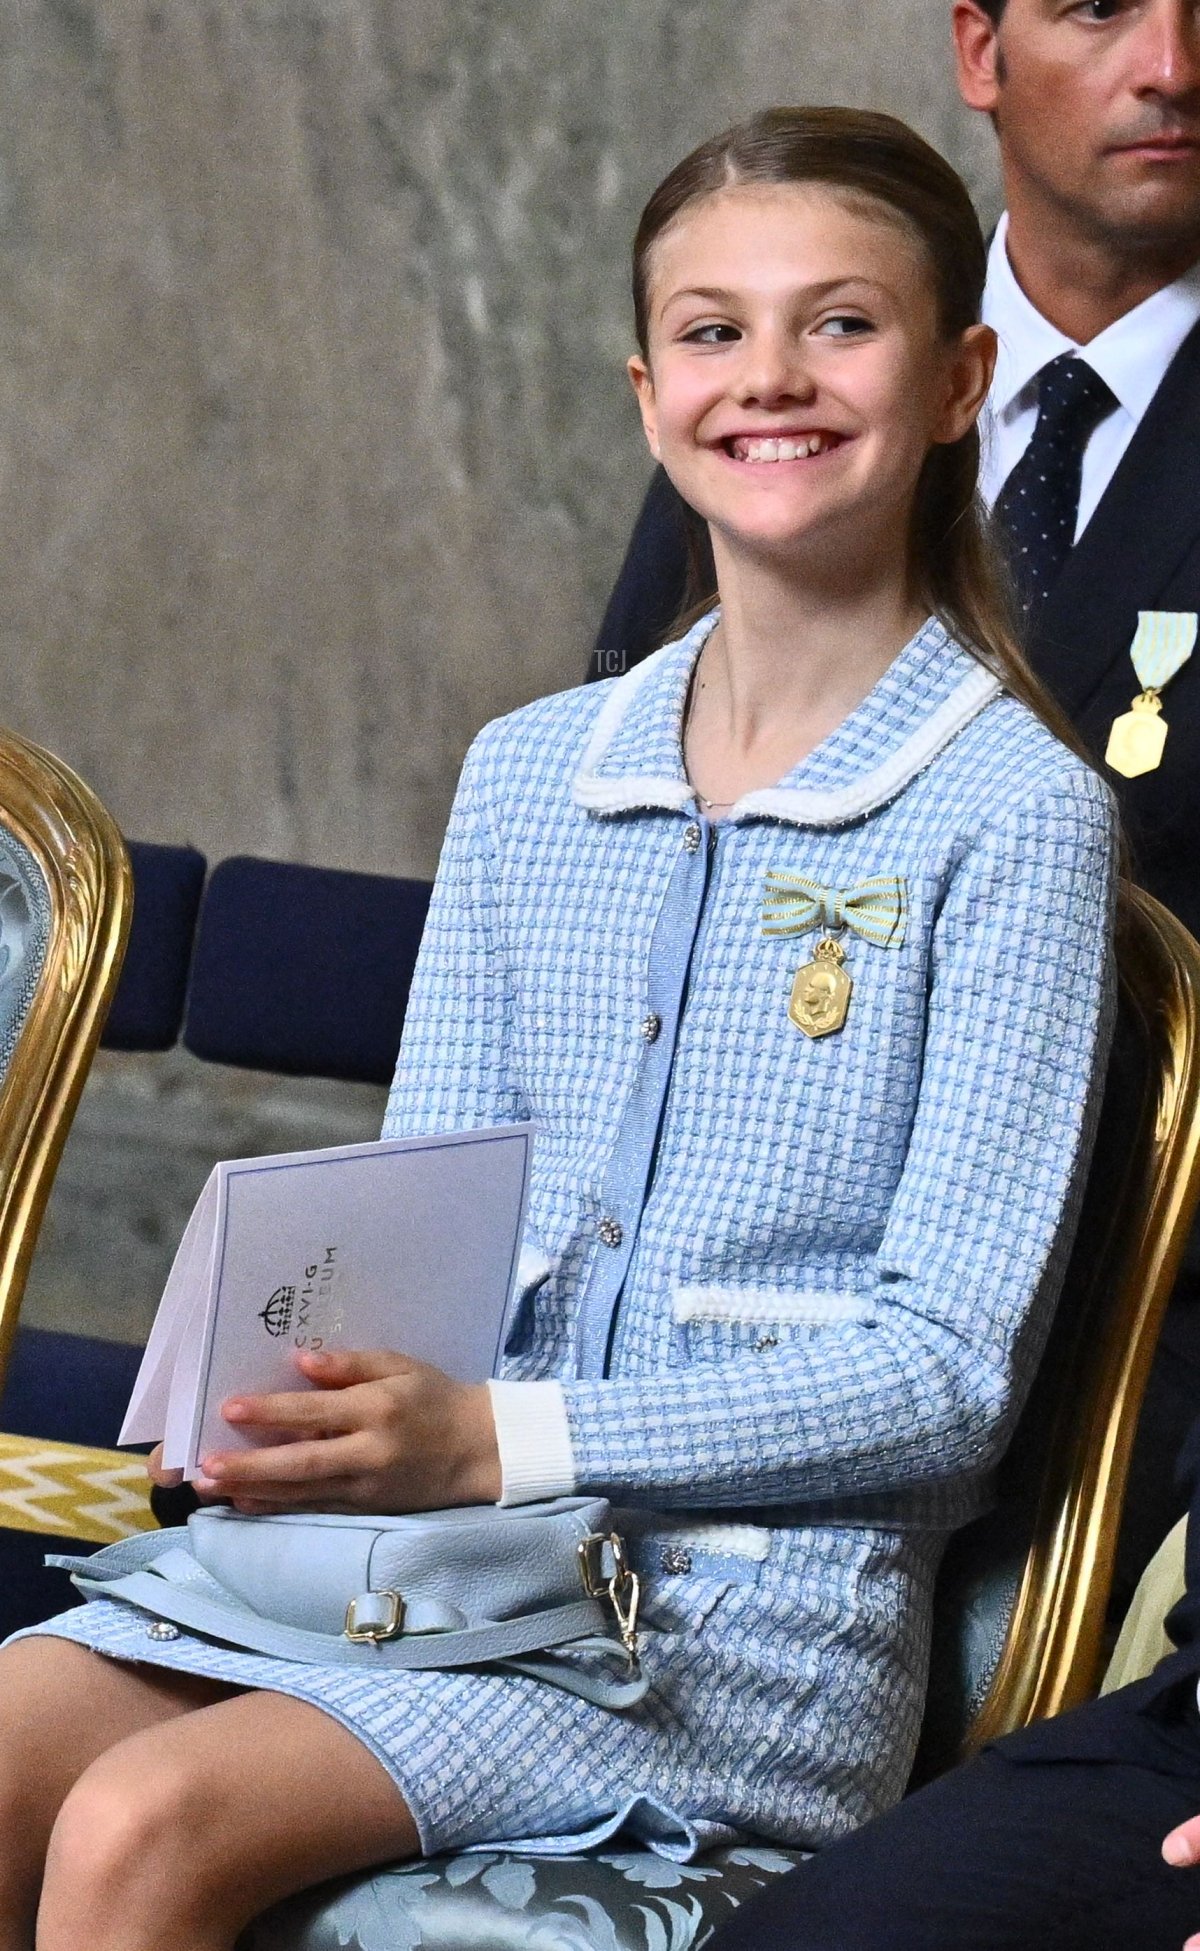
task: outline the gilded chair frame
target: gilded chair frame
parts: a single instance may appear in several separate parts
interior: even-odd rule
[[[0,728],[0,821],[33,857],[43,877],[51,915],[43,966],[0,1089],[0,1387],[6,1372],[30,1262],[57,1165],[118,978],[132,914],[133,884],[126,848],[114,820],[90,789],[58,758],[11,732]]]
[[[1145,1079],[1121,1184],[1095,1255],[1095,1265],[1113,1269],[1099,1305],[1084,1300],[1073,1390],[1060,1392],[1050,1436],[1034,1531],[997,1668],[963,1742],[965,1756],[998,1736],[1081,1703],[1095,1692],[1104,1660],[1104,1632],[1120,1515],[1136,1427],[1158,1335],[1200,1196],[1200,946],[1172,914],[1139,888],[1124,891],[1118,928],[1118,965],[1123,1007],[1144,1041]]]

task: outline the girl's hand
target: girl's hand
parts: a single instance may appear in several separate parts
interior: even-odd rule
[[[163,1445],[161,1441],[146,1458],[147,1474],[154,1485],[165,1488],[176,1488],[183,1482],[182,1470],[177,1469],[164,1469],[162,1461]],[[201,1503],[212,1503],[219,1500],[211,1491],[206,1493],[201,1491],[198,1486],[194,1486]]]
[[[146,1458],[146,1469],[151,1482],[158,1487],[175,1488],[182,1482],[182,1473],[179,1469],[168,1470],[163,1467],[163,1443],[159,1442]]]
[[[501,1494],[501,1469],[487,1385],[466,1385],[427,1365],[389,1351],[298,1355],[298,1367],[317,1387],[311,1392],[235,1397],[223,1404],[223,1417],[235,1427],[271,1435],[269,1448],[216,1452],[204,1458],[196,1488],[201,1496],[227,1498],[237,1510],[251,1514],[294,1512],[398,1513],[497,1501]]]

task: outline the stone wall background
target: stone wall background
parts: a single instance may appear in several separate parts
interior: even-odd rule
[[[997,207],[989,134],[958,106],[949,65],[945,0],[642,0],[634,7],[559,0],[4,0],[0,8],[0,717],[74,763],[134,836],[393,872],[432,873],[459,761],[480,722],[580,674],[649,470],[625,380],[627,247],[644,196],[695,140],[781,97],[886,107],[909,118],[962,168],[988,217]],[[173,1242],[210,1161],[225,1152],[370,1134],[380,1096],[229,1077],[176,1058],[104,1061],[89,1088],[45,1235],[27,1315],[135,1335],[151,1310]]]

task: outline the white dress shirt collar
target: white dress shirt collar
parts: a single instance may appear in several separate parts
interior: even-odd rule
[[[1006,213],[1001,219],[990,248],[983,306],[983,319],[997,331],[1000,345],[991,394],[992,412],[1002,415],[1011,409],[1047,362],[1065,352],[1081,352],[1090,367],[1104,380],[1135,423],[1143,416],[1175,355],[1193,326],[1200,322],[1200,264],[1129,311],[1083,346],[1065,336],[1037,310],[1020,286],[1011,266],[1006,245],[1008,222]]]
[[[980,487],[984,500],[991,505],[1030,441],[1037,419],[1037,374],[1050,360],[1065,352],[1078,352],[1110,387],[1118,404],[1097,425],[1084,450],[1075,539],[1082,533],[1110,482],[1174,356],[1200,317],[1200,264],[1113,323],[1080,348],[1037,311],[1017,281],[1007,254],[1007,217],[1002,217],[991,246],[983,305],[983,319],[996,330],[1000,342],[996,373],[980,425],[983,447]]]

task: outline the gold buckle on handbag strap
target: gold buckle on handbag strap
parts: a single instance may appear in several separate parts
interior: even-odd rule
[[[613,1609],[631,1671],[636,1677],[640,1672],[637,1621],[640,1598],[640,1579],[629,1565],[623,1538],[613,1531],[609,1534],[589,1534],[578,1545],[578,1555],[584,1588],[589,1597],[608,1600]],[[612,1571],[606,1570],[605,1553],[610,1555]]]
[[[578,1555],[584,1590],[588,1597],[602,1599],[608,1596],[611,1574],[606,1572],[604,1564],[604,1552],[606,1547],[612,1549],[615,1560],[616,1548],[620,1548],[623,1557],[623,1542],[615,1535],[589,1534],[578,1544]]]
[[[389,1588],[379,1592],[352,1598],[346,1610],[344,1636],[352,1642],[377,1644],[400,1634],[404,1624],[404,1603],[400,1594]],[[368,1597],[385,1601],[387,1606],[386,1616],[383,1621],[359,1625],[357,1617],[359,1597]]]

